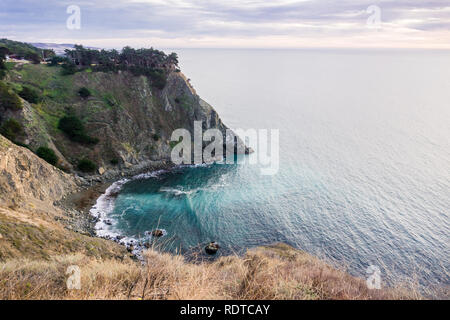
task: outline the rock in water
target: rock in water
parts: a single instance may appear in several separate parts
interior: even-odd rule
[[[215,242],[210,242],[205,248],[205,252],[208,254],[212,255],[216,254],[219,248],[220,248],[219,244]]]
[[[162,230],[158,229],[154,230],[153,230],[151,234],[153,235],[151,236],[158,237],[162,237],[164,234]]]

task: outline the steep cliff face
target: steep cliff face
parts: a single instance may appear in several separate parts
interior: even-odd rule
[[[46,212],[50,210],[55,210],[54,206],[54,202],[60,200],[66,195],[76,191],[78,187],[76,178],[63,172],[39,158],[28,149],[15,145],[0,134],[0,204],[4,207],[29,209]]]
[[[80,225],[83,221],[81,214],[70,208],[65,209],[57,203],[67,195],[78,190],[79,183],[76,177],[65,173],[45,162],[27,149],[16,145],[0,135],[0,261],[20,257],[47,259],[51,256],[66,253],[83,253],[91,256],[108,258],[115,257],[123,258],[127,251],[115,243],[81,234],[82,229]]]
[[[103,175],[113,175],[135,167],[154,166],[169,162],[171,150],[170,138],[174,129],[183,128],[193,132],[194,121],[202,121],[203,129],[216,128],[225,133],[227,128],[212,107],[200,98],[182,72],[173,72],[168,75],[166,86],[161,90],[152,86],[148,78],[144,76],[135,76],[128,72],[79,72],[73,75],[62,76],[59,67],[48,67],[44,65],[23,65],[12,70],[6,78],[11,86],[30,86],[39,92],[43,99],[39,104],[31,104],[23,100],[23,109],[19,111],[8,111],[4,113],[3,119],[12,117],[24,124],[25,134],[23,141],[34,149],[44,145],[54,149],[61,160],[61,165],[70,170],[76,169],[76,164],[80,158],[87,158],[95,162]],[[85,145],[71,141],[67,136],[58,129],[58,120],[69,114],[74,114],[82,120],[89,135],[100,139],[97,145]],[[91,96],[83,98],[78,95],[78,90],[84,86],[91,92]]]

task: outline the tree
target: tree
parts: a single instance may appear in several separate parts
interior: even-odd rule
[[[7,69],[3,59],[0,56],[0,80],[3,79],[6,74]]]
[[[7,69],[5,64],[6,54],[7,56],[10,52],[8,48],[4,47],[0,47],[0,80],[3,79],[3,78],[6,74]]]
[[[48,59],[56,56],[56,54],[53,49],[43,49],[42,54],[44,59]]]
[[[11,53],[10,50],[6,47],[1,47],[0,45],[0,59],[6,59],[6,55],[9,55]]]
[[[31,52],[27,52],[24,56],[25,59],[28,60],[32,61],[33,64],[39,64],[41,62],[41,58],[39,54],[35,52],[29,51]]]
[[[55,66],[59,64],[60,63],[69,63],[69,59],[65,57],[57,56],[53,56],[49,61],[48,67],[49,66]]]
[[[167,62],[175,67],[178,67],[178,64],[179,62],[177,53],[172,52],[167,58]]]

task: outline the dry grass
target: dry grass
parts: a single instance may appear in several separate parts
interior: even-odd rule
[[[422,297],[413,291],[393,290],[368,290],[364,281],[352,277],[345,273],[332,268],[321,261],[305,253],[297,251],[286,245],[279,244],[274,246],[250,250],[244,257],[230,256],[221,258],[213,262],[188,263],[181,257],[150,250],[146,253],[147,264],[144,266],[128,258],[122,261],[113,259],[102,260],[80,254],[55,257],[45,261],[15,260],[0,264],[0,299],[253,299],[417,299]],[[81,269],[81,290],[66,290],[66,268],[71,265],[78,265]]]

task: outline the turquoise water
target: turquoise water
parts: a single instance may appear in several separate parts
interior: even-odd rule
[[[221,244],[223,254],[255,246],[282,241],[321,257],[333,264],[347,267],[352,274],[364,277],[368,265],[379,265],[383,281],[396,282],[414,278],[424,285],[449,284],[450,176],[450,53],[414,51],[241,50],[178,49],[183,71],[203,98],[214,106],[226,124],[232,128],[280,129],[280,170],[275,176],[261,176],[258,165],[215,165],[179,168],[171,172],[164,172],[122,183],[119,197],[104,208],[113,223],[104,229],[138,239],[145,238],[145,232],[158,227],[166,230],[166,249],[187,252],[214,240]]]

